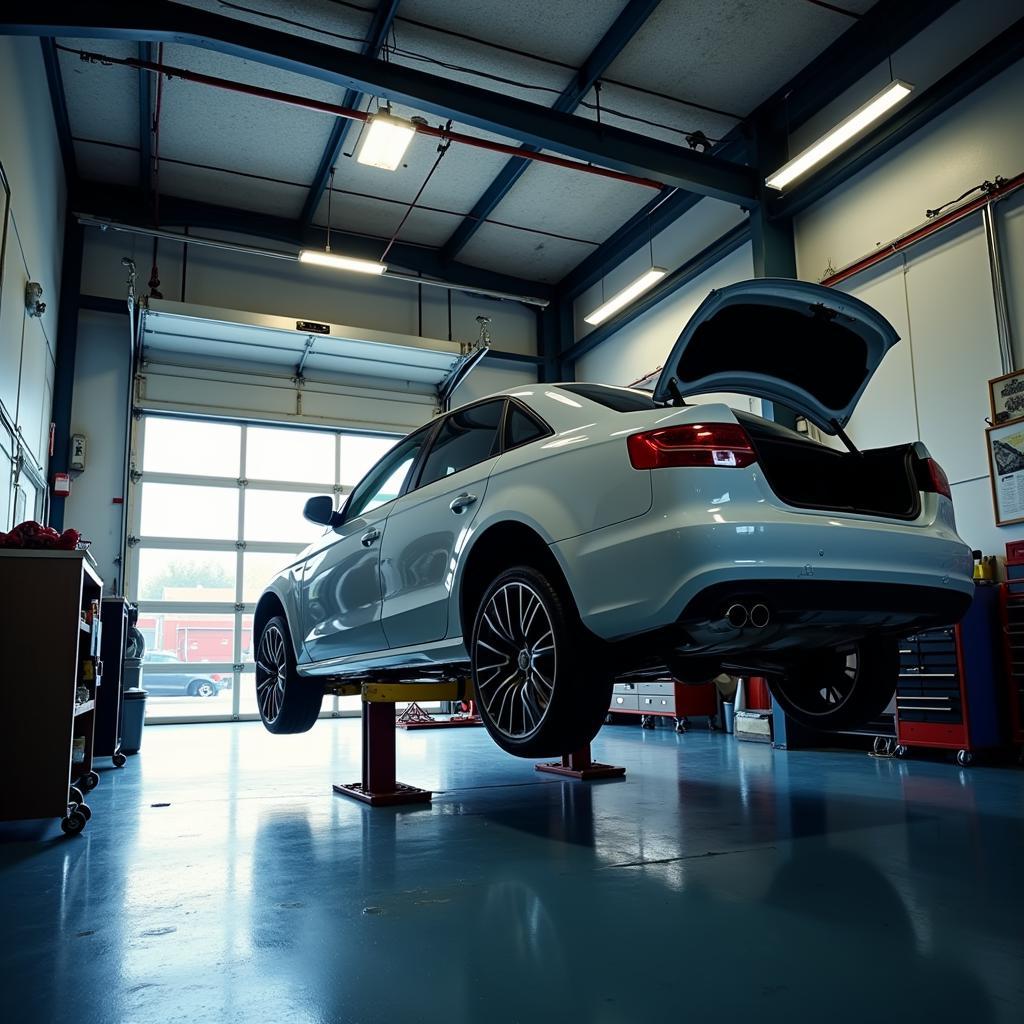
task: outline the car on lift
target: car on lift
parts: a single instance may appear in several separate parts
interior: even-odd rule
[[[147,650],[143,659],[144,666],[179,666],[179,672],[150,672],[144,676],[144,684],[147,692],[155,696],[185,696],[209,698],[217,696],[222,689],[230,688],[230,679],[226,680],[218,674],[205,674],[196,671],[195,665],[181,661],[174,652],[156,651]]]
[[[816,284],[762,278],[712,291],[681,332],[652,393],[597,384],[573,383],[524,385],[442,414],[395,445],[336,508],[328,495],[308,500],[304,516],[326,528],[324,534],[272,580],[255,609],[257,704],[270,732],[300,732],[313,726],[325,692],[336,682],[388,677],[396,681],[470,675],[481,718],[498,746],[518,756],[548,756],[582,748],[601,728],[615,675],[658,664],[682,682],[703,682],[722,671],[763,675],[786,714],[816,728],[843,729],[880,715],[894,692],[899,666],[898,637],[959,620],[973,597],[971,551],[957,534],[946,476],[921,442],[857,451],[843,430],[884,355],[900,340],[890,323],[864,302]],[[685,395],[749,394],[806,418],[831,444],[723,403],[687,404]]]

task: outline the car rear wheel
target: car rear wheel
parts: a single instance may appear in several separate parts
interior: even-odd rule
[[[476,614],[471,644],[472,672],[477,705],[485,725],[495,742],[505,751],[523,757],[553,756],[572,752],[586,746],[598,732],[610,705],[612,680],[609,668],[600,665],[593,640],[586,635],[573,605],[534,567],[520,566],[501,573],[485,592]]]
[[[899,670],[898,644],[895,640],[883,638],[850,643],[835,649],[813,655],[795,667],[783,677],[769,680],[771,692],[788,717],[804,725],[821,730],[838,730],[859,726],[880,716],[885,710],[895,691]]]
[[[204,679],[198,679],[191,682],[189,686],[189,695],[207,698],[217,696],[218,689],[214,683]]]
[[[319,715],[323,697],[322,688],[315,681],[304,679],[297,674],[287,625],[283,616],[275,616],[267,621],[260,634],[256,650],[255,669],[257,702],[262,722],[269,732],[277,734],[301,733],[309,730]]]

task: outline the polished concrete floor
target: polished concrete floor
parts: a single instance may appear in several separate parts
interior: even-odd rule
[[[12,1022],[377,1022],[597,1022],[741,1020],[1021,1022],[1024,1009],[1024,772],[1015,769],[875,759],[861,753],[780,752],[717,734],[609,726],[597,740],[596,755],[628,767],[627,779],[586,785],[543,776],[493,747],[482,729],[398,735],[401,779],[437,790],[432,808],[415,810],[369,809],[332,794],[329,784],[358,777],[357,721],[322,722],[304,737],[273,737],[256,724],[167,726],[147,729],[142,753],[120,771],[108,769],[90,800],[95,816],[82,836],[65,840],[54,826],[0,833],[0,1019]]]

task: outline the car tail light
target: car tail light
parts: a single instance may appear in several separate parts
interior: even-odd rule
[[[715,467],[738,468],[747,466],[756,461],[756,453],[745,430],[736,423],[710,423],[678,425],[632,435],[627,438],[627,445],[632,466],[637,469],[651,469],[673,467]]]
[[[944,471],[937,461],[931,458],[920,461],[923,471],[920,475],[919,486],[923,491],[936,493],[952,499],[950,484]]]
[[[215,682],[220,682],[221,678],[220,674],[214,673],[210,675],[210,679]]]

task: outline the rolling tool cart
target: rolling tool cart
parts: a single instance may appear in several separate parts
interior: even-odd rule
[[[963,767],[973,762],[976,750],[998,747],[1001,743],[1000,716],[1002,673],[999,657],[998,613],[999,589],[992,584],[976,584],[975,597],[964,619],[956,626],[924,631],[900,640],[900,672],[896,695],[897,757],[914,747],[955,750],[957,763]]]
[[[102,583],[85,551],[31,550],[0,550],[0,584],[7,598],[0,619],[0,644],[5,653],[4,715],[0,716],[0,742],[5,756],[4,785],[0,793],[0,820],[8,821],[58,817],[66,835],[80,833],[92,815],[83,795],[100,781],[93,767],[96,696],[102,670],[100,659]]]
[[[641,728],[654,728],[657,718],[673,718],[676,731],[682,733],[688,727],[688,717],[707,717],[711,729],[718,709],[717,688],[714,683],[695,685],[681,684],[668,677],[650,681],[639,679],[634,680],[620,680],[615,683],[609,709],[609,720],[613,714],[639,715]]]

